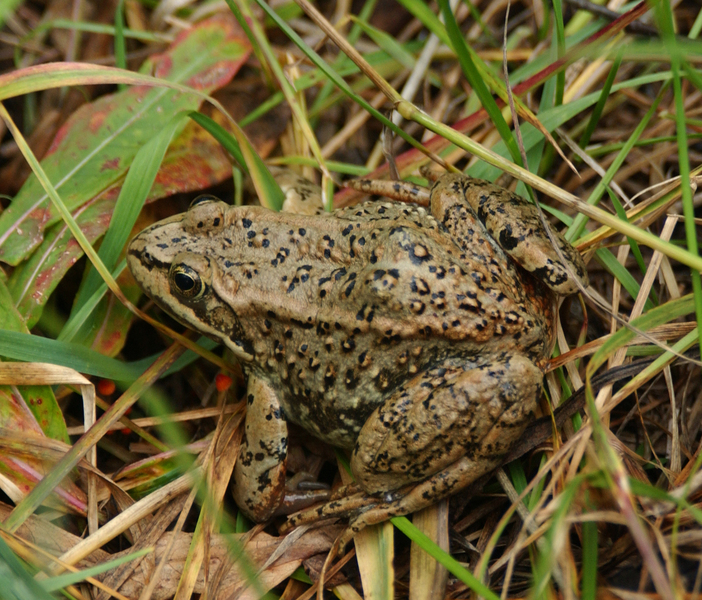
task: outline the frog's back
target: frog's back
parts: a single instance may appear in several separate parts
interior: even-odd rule
[[[380,343],[391,345],[401,339],[439,338],[471,345],[484,344],[498,337],[524,331],[523,320],[543,307],[530,308],[526,292],[531,282],[489,236],[476,236],[468,249],[459,247],[444,227],[421,207],[381,202],[368,202],[327,215],[302,217],[266,212],[269,221],[258,218],[242,218],[259,225],[247,231],[251,248],[240,247],[237,253],[239,260],[223,260],[227,279],[240,280],[236,313],[244,320],[272,312],[274,321],[308,329],[332,320],[344,331],[378,338]]]
[[[367,203],[356,210],[348,209],[335,214],[343,233],[348,232],[350,254],[355,255],[353,247],[359,238],[365,241],[362,252],[346,270],[344,276],[329,294],[328,307],[349,306],[358,307],[356,321],[362,323],[362,331],[376,331],[378,336],[398,338],[447,338],[453,342],[484,343],[496,335],[495,322],[504,320],[504,313],[511,310],[518,311],[523,304],[521,276],[514,264],[490,238],[483,238],[470,249],[471,255],[459,247],[444,228],[421,207],[384,203]]]
[[[264,338],[254,345],[257,367],[262,376],[276,379],[285,393],[284,408],[292,420],[315,429],[318,436],[340,446],[350,446],[368,414],[401,383],[432,366],[451,360],[475,365],[499,352],[520,349],[537,360],[547,352],[549,311],[529,310],[521,273],[490,238],[482,239],[469,249],[461,249],[442,226],[422,208],[372,201],[328,216],[306,217],[304,235],[282,253],[288,267],[264,278],[277,287],[265,296],[268,306],[255,308],[254,314],[267,314]],[[295,216],[285,221],[299,238]]]

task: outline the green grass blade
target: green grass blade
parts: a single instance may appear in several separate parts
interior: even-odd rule
[[[582,600],[596,600],[597,580],[598,540],[597,522],[582,522],[582,571],[581,580]]]
[[[153,548],[145,548],[106,562],[75,572],[70,572],[55,576],[41,582],[41,586],[48,592],[53,592],[85,580],[89,577],[94,577],[115,568],[153,552]]]
[[[375,44],[407,69],[412,69],[415,65],[415,58],[410,52],[406,51],[402,45],[398,43],[396,39],[385,32],[378,29],[367,23],[362,21],[357,18],[352,16],[352,21],[357,24],[372,39]]]
[[[477,594],[489,600],[498,600],[499,597],[459,563],[422,532],[415,527],[406,517],[395,517],[391,519],[394,526],[401,531],[409,538],[416,543],[426,552],[438,561],[451,573]]]
[[[592,135],[603,112],[607,100],[609,96],[622,60],[622,54],[620,51],[614,60],[607,77],[604,83],[598,100],[594,108],[588,123],[580,139],[579,146],[584,149],[587,146]]]
[[[633,299],[637,298],[640,290],[640,285],[626,267],[620,263],[609,249],[605,248],[601,248],[596,251],[596,257],[600,264],[616,278]],[[646,310],[653,308],[653,303],[648,298],[645,305]]]
[[[189,117],[214,137],[232,156],[240,168],[248,174],[248,169],[245,160],[238,142],[227,130],[211,118],[196,111],[189,112]]]
[[[184,111],[177,115],[138,151],[130,167],[120,192],[110,224],[98,253],[107,269],[113,270],[149,193],[169,145],[176,134],[183,128],[185,119],[190,112]],[[80,310],[87,299],[95,293],[100,286],[101,280],[95,269],[90,269],[78,293],[72,314]]]
[[[0,537],[0,581],[2,581],[2,592],[0,592],[0,597],[4,600],[25,600],[29,599],[38,600],[54,600],[54,598],[37,582],[29,571],[10,548],[2,537]]]
[[[561,0],[553,0],[553,10],[555,29],[555,38],[554,43],[556,47],[556,60],[561,59],[565,53],[565,34],[563,20],[563,9]],[[556,75],[556,86],[555,105],[561,105],[563,102],[565,83],[565,69],[559,69]]]
[[[477,56],[470,52],[456,21],[448,0],[438,0],[446,23],[446,28],[453,48],[457,55],[463,71],[471,86],[479,98],[482,105],[508,148],[513,161],[518,165],[523,166],[520,153],[512,133],[486,84],[484,75],[480,73],[475,63]]]
[[[30,362],[45,362],[64,366],[72,368],[79,372],[120,381],[132,381],[142,372],[120,361],[105,356],[91,350],[79,344],[59,341],[24,333],[5,330],[0,330],[0,356],[14,360]]]
[[[551,597],[549,593],[549,584],[552,578],[552,572],[558,561],[557,549],[562,547],[564,543],[563,539],[567,534],[568,525],[566,519],[571,506],[577,499],[577,493],[581,491],[581,485],[584,480],[584,475],[578,475],[567,484],[561,493],[554,513],[551,519],[551,523],[545,535],[544,543],[541,547],[542,551],[538,555],[534,569],[534,580],[531,590],[530,597],[536,599],[547,599]]]
[[[126,52],[126,46],[124,30],[124,0],[119,0],[118,4],[115,11],[115,37],[114,41],[115,51],[115,63],[118,68],[127,69]],[[124,84],[120,84],[119,89],[124,89]]]
[[[682,92],[681,71],[682,60],[675,35],[672,12],[670,4],[660,0],[655,1],[657,19],[663,35],[663,42],[671,49],[670,58],[674,93],[678,154],[678,164],[681,182],[681,198],[683,207],[684,223],[687,245],[689,252],[694,255],[699,255],[699,251],[695,210],[690,182],[690,170],[684,97]],[[691,276],[697,322],[702,324],[702,282],[699,270],[691,269]],[[702,354],[702,328],[700,328],[700,351]]]
[[[639,246],[636,241],[627,236],[627,240],[630,246],[633,255],[642,274],[645,274],[646,270],[645,262],[640,250]],[[624,220],[628,220],[625,210],[616,194],[608,186],[607,191],[611,202],[614,207],[616,212],[620,219]],[[652,289],[652,294],[656,294],[655,293]]]

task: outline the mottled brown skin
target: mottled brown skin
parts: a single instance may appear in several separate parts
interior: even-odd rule
[[[358,483],[366,492],[391,494],[391,503],[358,521],[359,525],[415,510],[460,489],[499,463],[531,419],[541,390],[542,367],[552,345],[557,293],[564,293],[562,273],[585,273],[579,255],[563,240],[571,269],[541,270],[543,257],[525,245],[526,234],[546,235],[531,218],[527,201],[488,183],[458,175],[445,175],[431,189],[431,213],[420,207],[376,201],[330,213],[305,216],[272,212],[259,206],[231,207],[216,200],[193,205],[189,211],[151,226],[132,240],[127,257],[130,269],[147,294],[174,317],[204,334],[222,341],[239,357],[249,382],[245,441],[235,471],[234,495],[241,509],[258,522],[270,517],[283,499],[288,420],[301,425],[314,436],[352,452],[351,467]],[[510,217],[509,230],[494,218],[488,231],[478,214],[489,220],[499,215],[506,198]],[[526,227],[513,218],[526,206]],[[394,494],[398,489],[417,482],[413,492]],[[505,244],[521,266],[510,257],[500,244]],[[548,260],[561,263],[553,249]]]

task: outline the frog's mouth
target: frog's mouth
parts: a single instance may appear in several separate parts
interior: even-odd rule
[[[253,348],[243,337],[237,317],[229,307],[224,305],[209,307],[207,303],[197,303],[189,304],[178,302],[169,303],[165,300],[152,297],[153,301],[164,311],[184,326],[195,330],[218,343],[222,343],[235,355],[238,360],[249,362],[254,359]]]

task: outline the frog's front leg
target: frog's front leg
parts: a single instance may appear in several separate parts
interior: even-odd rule
[[[456,362],[430,369],[406,383],[373,412],[362,429],[353,452],[351,467],[358,483],[368,492],[393,492],[410,483],[423,481],[421,494],[410,494],[391,503],[394,514],[405,514],[431,504],[466,486],[498,465],[533,417],[541,387],[543,375],[539,368],[522,355],[500,357],[477,366],[455,366]]]
[[[288,438],[288,428],[275,391],[268,382],[250,374],[247,389],[247,412],[245,422],[245,431],[238,460],[235,464],[233,494],[236,502],[246,515],[258,523],[269,519],[281,503],[284,495]]]

